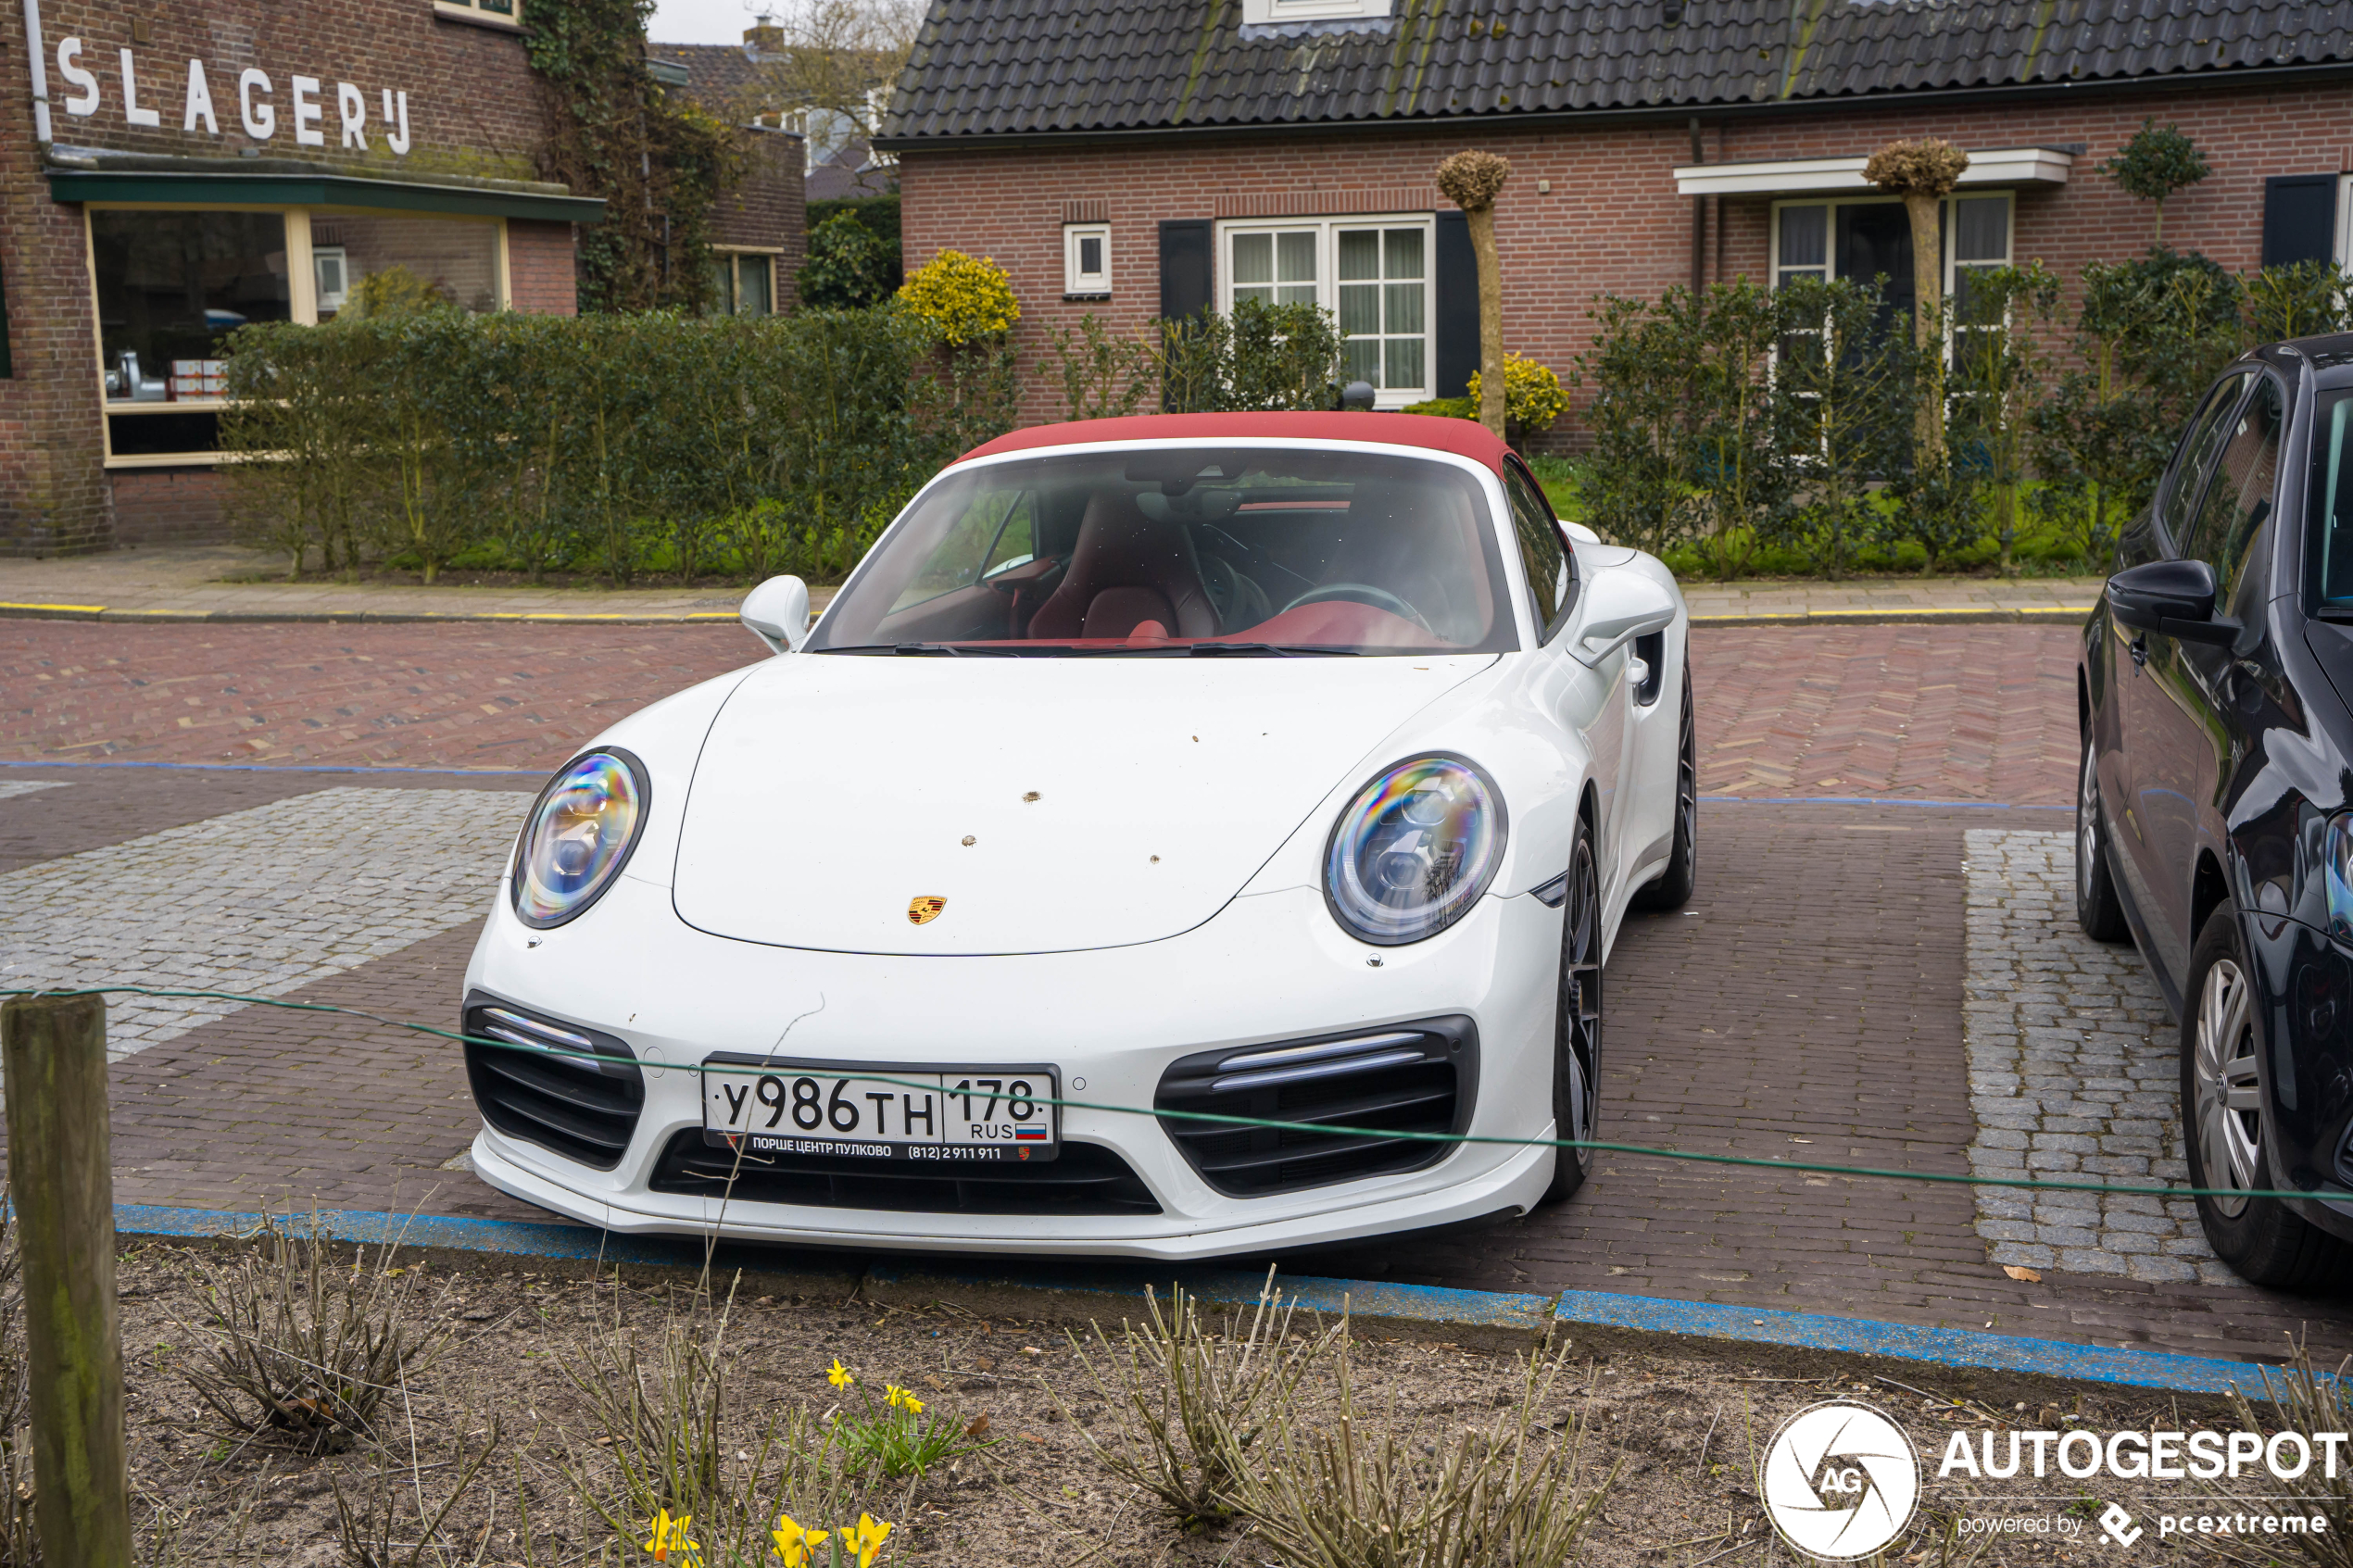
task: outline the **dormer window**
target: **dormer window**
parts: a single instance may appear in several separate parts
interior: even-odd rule
[[[1389,19],[1393,13],[1393,0],[1243,0],[1243,21],[1246,26],[1277,26],[1296,22],[1342,21]]]

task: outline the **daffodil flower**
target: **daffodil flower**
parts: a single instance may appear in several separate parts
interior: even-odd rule
[[[686,1531],[691,1523],[691,1515],[673,1517],[665,1509],[660,1511],[649,1524],[651,1537],[643,1548],[658,1562],[672,1562],[673,1552],[680,1553],[675,1562],[693,1562],[692,1554],[699,1552],[698,1543],[688,1537]]]
[[[894,1526],[890,1523],[875,1521],[870,1514],[862,1513],[858,1525],[844,1532],[845,1540],[857,1554],[858,1568],[870,1568]]]
[[[904,1409],[912,1414],[920,1415],[925,1405],[908,1390],[894,1385],[887,1385],[887,1403],[893,1408]]]
[[[837,1356],[827,1375],[829,1383],[837,1389],[847,1387],[854,1384],[855,1380],[854,1376],[841,1362]]]
[[[780,1513],[772,1533],[775,1554],[789,1568],[807,1568],[813,1561],[813,1550],[830,1538],[830,1532],[806,1530],[787,1515]]]

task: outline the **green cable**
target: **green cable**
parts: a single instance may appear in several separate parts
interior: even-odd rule
[[[2085,1192],[2103,1196],[2189,1198],[2213,1197],[2306,1199],[2328,1197],[2325,1193],[2288,1190],[2113,1185],[1969,1175],[1823,1164],[1671,1149],[1591,1140],[1525,1138],[1354,1127],[1320,1123],[1301,1123],[1219,1113],[1149,1109],[1033,1095],[1032,1103],[1160,1119],[1204,1122],[1239,1127],[1444,1143],[1584,1149],[1714,1164],[1877,1179],[2044,1191]],[[206,999],[359,1017],[381,1024],[455,1041],[550,1058],[610,1063],[616,1059],[596,1052],[528,1046],[386,1017],[359,1009],[224,992],[114,985],[67,988],[0,988],[0,996],[29,997],[117,993],[165,998]],[[661,1062],[654,1070],[749,1077],[766,1075],[770,1069],[750,1065]],[[859,1080],[937,1091],[939,1085],[860,1071]]]

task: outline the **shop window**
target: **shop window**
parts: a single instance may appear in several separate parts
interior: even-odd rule
[[[1333,312],[1344,342],[1344,374],[1372,383],[1378,407],[1393,408],[1429,396],[1432,226],[1428,216],[1391,220],[1354,219],[1275,223],[1231,223],[1222,227],[1222,301],[1227,309],[1246,298],[1271,305],[1315,304]]]
[[[217,371],[226,337],[247,322],[285,321],[292,316],[285,217],[276,212],[123,212],[93,211],[89,217],[105,390],[108,404],[159,404],[220,391],[205,380]]]
[[[1073,224],[1064,226],[1065,295],[1104,297],[1112,292],[1109,254],[1110,232],[1108,224]]]
[[[774,311],[774,256],[769,254],[719,253],[711,260],[712,285],[711,308],[712,314],[765,315]]]
[[[310,220],[312,263],[318,320],[331,320],[355,300],[374,300],[379,306],[454,305],[477,315],[498,308],[498,230],[496,221],[371,215],[317,215]]]

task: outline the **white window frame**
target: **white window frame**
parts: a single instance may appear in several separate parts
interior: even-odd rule
[[[1243,24],[1268,27],[1305,21],[1387,19],[1392,15],[1393,0],[1243,0]]]
[[[2335,209],[2333,259],[2341,270],[2353,260],[2353,211],[2348,211],[2348,204],[2353,202],[2353,174],[2339,175],[2335,194]]]
[[[1435,274],[1436,267],[1435,214],[1428,212],[1300,218],[1254,218],[1219,220],[1215,233],[1215,290],[1218,310],[1230,316],[1234,304],[1232,245],[1235,235],[1313,232],[1316,233],[1315,304],[1338,317],[1338,232],[1343,230],[1418,228],[1424,234],[1423,320],[1424,381],[1419,388],[1377,388],[1375,408],[1390,411],[1434,397],[1436,349]]]
[[[1110,225],[1106,222],[1063,224],[1064,295],[1068,298],[1107,298],[1113,294]],[[1097,273],[1084,272],[1081,261],[1082,241],[1094,238],[1101,243],[1101,268]]]
[[[456,21],[503,31],[520,32],[524,31],[524,6],[527,0],[512,0],[512,14],[503,14],[484,8],[474,0],[432,0],[433,12],[438,17]]]
[[[740,314],[736,302],[740,295],[740,263],[746,259],[763,260],[767,264],[769,275],[768,297],[769,305],[768,314],[783,314],[778,295],[781,275],[778,264],[782,253],[765,247],[714,245],[709,247],[714,258],[724,257],[736,271],[730,282],[729,314]]]
[[[82,244],[84,273],[93,326],[93,371],[101,408],[102,468],[110,470],[169,467],[202,467],[232,460],[217,451],[117,455],[112,449],[111,416],[141,416],[222,410],[233,405],[228,397],[200,397],[141,402],[108,397],[105,387],[104,331],[97,301],[98,282],[90,217],[94,212],[146,211],[157,212],[217,211],[272,212],[282,216],[285,225],[290,322],[304,325],[318,325],[320,307],[311,229],[314,212],[326,216],[385,216],[374,209],[293,207],[245,203],[101,203],[84,204]],[[495,232],[496,312],[513,309],[508,219],[480,219],[457,216],[447,220],[490,223]],[[439,218],[445,215],[400,213],[409,217]]]

